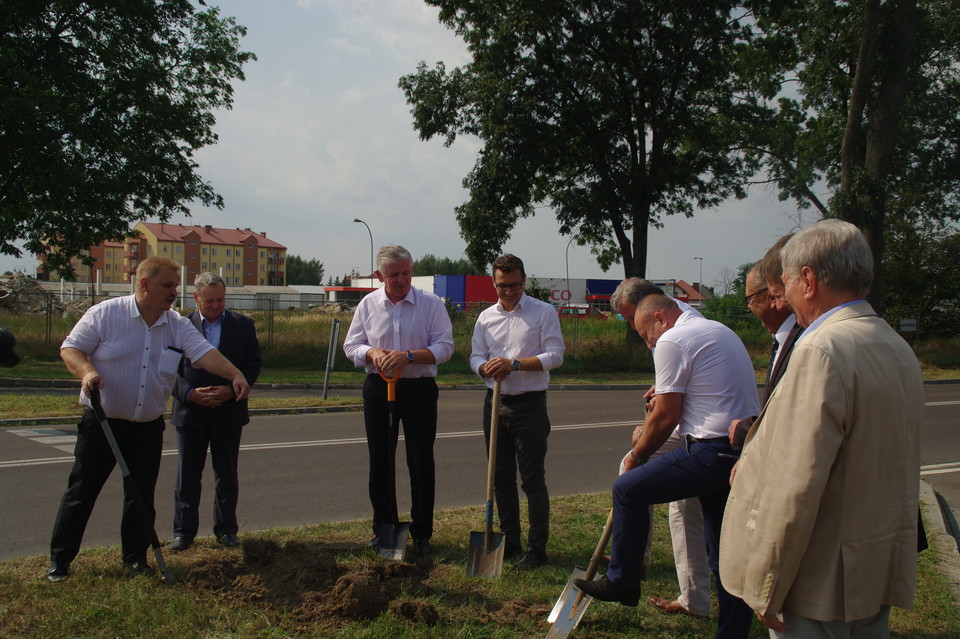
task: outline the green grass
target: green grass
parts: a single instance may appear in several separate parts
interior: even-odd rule
[[[545,619],[576,564],[585,565],[597,541],[610,504],[607,493],[553,499],[549,565],[528,573],[517,573],[507,567],[498,579],[467,578],[464,571],[470,531],[481,528],[482,507],[437,512],[434,560],[411,565],[387,564],[359,545],[369,535],[369,520],[243,534],[244,549],[224,549],[207,537],[185,553],[165,555],[179,582],[174,587],[163,585],[158,577],[130,577],[121,570],[118,548],[84,549],[73,564],[71,578],[57,585],[43,581],[47,558],[30,557],[0,563],[0,636],[33,639],[52,637],[154,637],[246,639],[327,637],[362,638],[510,638],[543,637],[548,629]],[[593,601],[574,635],[581,639],[646,638],[688,638],[712,636],[715,621],[660,615],[643,601],[637,609]],[[891,622],[895,637],[943,639],[960,635],[960,619],[928,552],[921,556],[918,593],[914,610],[895,612]],[[664,509],[660,507],[655,520],[654,562],[643,595],[674,596],[677,591]],[[368,615],[350,615],[350,605],[364,602]],[[767,638],[767,633],[754,623],[751,639]]]

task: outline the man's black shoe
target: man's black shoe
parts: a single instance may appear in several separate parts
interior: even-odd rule
[[[226,533],[218,538],[219,543],[227,547],[236,547],[241,545],[241,541],[236,534],[232,533]]]
[[[368,542],[365,545],[366,548],[377,549],[379,546],[379,536],[376,536]]]
[[[617,602],[629,606],[636,606],[639,600],[641,587],[633,587],[621,586],[610,581],[605,575],[597,580],[590,581],[579,579],[574,579],[574,585],[584,593],[600,601]]]
[[[154,573],[154,569],[148,565],[145,559],[144,560],[128,561],[124,561],[124,565],[133,575],[149,575]]]
[[[181,552],[187,550],[192,544],[192,540],[182,536],[175,536],[172,542],[167,546],[167,550],[171,552]]]
[[[69,563],[64,563],[52,562],[45,578],[52,583],[56,583],[65,580],[69,575]]]
[[[547,563],[548,559],[545,553],[532,550],[527,550],[523,557],[512,567],[517,571],[533,570]]]
[[[507,543],[504,550],[504,559],[515,559],[523,555],[523,546],[519,543]]]
[[[414,553],[416,557],[425,557],[432,554],[432,547],[428,540],[415,538],[413,541]]]

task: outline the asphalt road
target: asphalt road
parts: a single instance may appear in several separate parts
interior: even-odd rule
[[[314,523],[360,519],[370,516],[366,487],[367,459],[361,412],[255,417],[245,429],[241,455],[241,500],[239,510],[241,532]],[[70,468],[75,426],[64,425],[49,427],[19,427],[0,430],[0,559],[48,553],[49,535]],[[641,390],[615,391],[568,390],[551,392],[548,400],[553,427],[548,457],[547,480],[553,496],[608,490],[641,410]],[[480,419],[482,391],[442,391],[440,398],[440,425],[435,449],[437,464],[437,508],[478,505],[478,522],[482,522],[486,466]],[[953,505],[960,504],[960,384],[927,385],[922,463],[924,478]],[[87,528],[84,546],[118,545],[121,478],[117,470],[105,486]],[[156,498],[158,535],[165,541],[172,536],[172,495],[176,464],[175,432],[168,426],[164,440],[164,453]],[[211,535],[212,470],[206,472],[200,535]],[[398,456],[398,498],[401,512],[410,506],[401,450]]]

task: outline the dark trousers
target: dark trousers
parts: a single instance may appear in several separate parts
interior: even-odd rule
[[[699,496],[703,512],[708,559],[716,581],[719,606],[718,626],[715,638],[740,639],[748,637],[753,615],[749,607],[741,600],[727,593],[723,588],[719,574],[719,546],[721,525],[729,488],[729,475],[737,456],[726,438],[701,442],[687,438],[684,445],[620,476],[613,485],[613,505],[614,515],[612,535],[611,560],[607,576],[612,582],[626,586],[639,586],[644,549],[650,532],[649,505]]]
[[[528,549],[542,553],[546,553],[546,545],[549,534],[549,495],[545,480],[545,461],[550,424],[547,413],[546,392],[532,392],[514,396],[501,397],[495,468],[495,496],[501,530],[505,535],[507,546],[519,546],[521,534],[519,498],[517,488],[517,474],[519,470],[522,489],[527,498],[529,526]],[[492,391],[488,390],[484,404],[483,426],[488,452],[491,423]]]
[[[63,564],[70,563],[78,554],[86,526],[100,492],[116,464],[112,450],[93,411],[86,409],[79,423],[74,462],[58,512],[51,539],[51,561]],[[130,471],[131,478],[145,504],[151,529],[155,521],[154,494],[160,466],[164,422],[162,416],[153,421],[137,423],[118,419],[108,419],[124,459]],[[132,494],[125,481],[121,528],[122,557],[125,562],[144,561],[150,542],[150,534],[141,520]]]
[[[368,485],[371,504],[373,508],[373,532],[379,536],[380,522],[389,522],[393,519],[387,473],[388,455],[395,459],[399,428],[402,423],[405,442],[406,458],[410,479],[411,501],[411,535],[416,539],[429,540],[432,535],[435,494],[435,467],[433,449],[436,436],[438,389],[434,378],[400,379],[397,384],[394,412],[396,421],[393,440],[388,439],[389,416],[386,383],[377,375],[368,375],[363,388],[364,418],[370,464]]]
[[[202,486],[201,480],[209,447],[215,480],[213,530],[215,537],[239,532],[236,514],[238,498],[238,460],[242,426],[227,426],[210,419],[206,424],[196,427],[176,427],[179,456],[178,469],[174,497],[174,535],[191,540],[197,535],[199,524],[199,510]]]

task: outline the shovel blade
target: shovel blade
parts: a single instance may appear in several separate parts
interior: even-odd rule
[[[555,624],[559,621],[566,621],[570,619],[573,605],[577,598],[579,591],[573,583],[575,579],[584,579],[587,571],[580,567],[575,567],[558,600],[548,616],[548,623]],[[580,600],[578,607],[579,614],[576,618],[576,622],[568,629],[566,634],[558,635],[553,634],[553,626],[548,637],[564,637],[575,628],[587,606],[592,598],[585,594]]]
[[[505,539],[505,533],[491,533],[490,548],[485,548],[485,532],[472,531],[470,535],[470,541],[467,562],[467,577],[481,576],[490,579],[496,578],[501,573],[504,559]]]
[[[395,561],[404,561],[409,533],[410,524],[405,522],[392,524],[381,523],[377,551],[378,555],[387,559]]]

